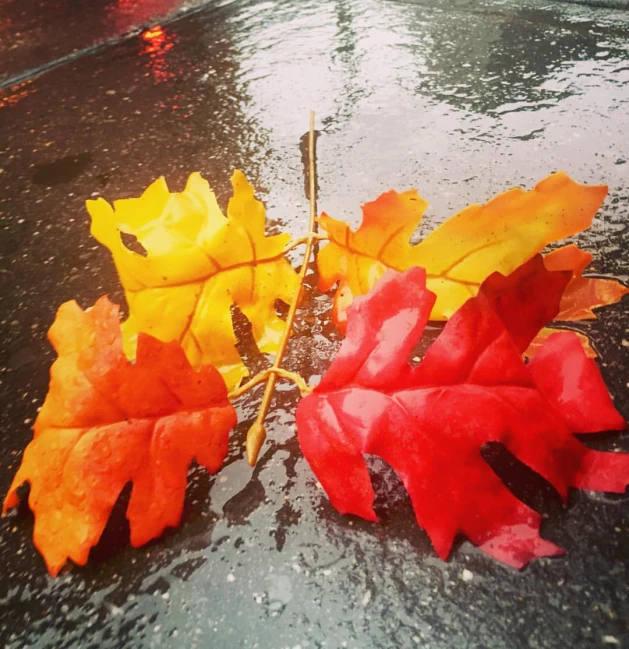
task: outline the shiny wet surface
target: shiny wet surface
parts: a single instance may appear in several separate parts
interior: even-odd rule
[[[91,239],[83,200],[97,194],[112,198],[136,195],[157,176],[165,174],[172,189],[182,188],[189,171],[200,170],[212,183],[225,206],[232,168],[243,169],[267,204],[271,231],[306,232],[307,210],[300,143],[312,107],[318,114],[319,209],[358,224],[360,204],[391,188],[417,187],[431,203],[423,232],[470,202],[483,201],[515,184],[529,187],[553,170],[564,169],[580,182],[607,183],[611,191],[592,229],[577,240],[596,255],[594,271],[629,281],[629,13],[547,2],[280,1],[252,2],[233,0],[149,29],[0,93],[0,421],[3,451],[0,461],[0,491],[5,492],[31,434],[29,428],[44,397],[52,354],[44,335],[60,302],[74,298],[85,308],[103,293],[123,302],[109,254]],[[123,501],[119,504],[89,564],[50,580],[31,542],[32,519],[26,507],[0,522],[0,637],[5,647],[257,647],[267,649],[331,647],[528,648],[629,646],[629,500],[574,491],[565,510],[549,489],[536,496],[524,477],[518,487],[531,504],[550,515],[541,534],[569,550],[564,559],[537,561],[521,574],[499,565],[463,541],[446,564],[437,559],[425,534],[416,526],[403,488],[379,462],[374,464],[380,526],[340,516],[332,509],[300,454],[294,435],[295,389],[281,383],[267,427],[271,438],[255,471],[242,458],[245,431],[256,412],[260,391],[243,398],[227,465],[215,478],[193,468],[182,526],[140,550],[129,548]],[[301,310],[286,365],[310,378],[323,374],[340,342],[328,321],[331,299],[312,291]],[[602,369],[620,412],[629,417],[626,299],[586,326],[603,359]],[[245,324],[239,323],[243,351],[254,367],[260,365]],[[598,447],[629,450],[628,435],[602,441]]]
[[[143,26],[148,27],[162,19],[182,13],[202,4],[202,0],[91,0],[87,3],[58,0],[3,0],[0,4],[0,87],[14,84],[41,71],[58,66],[73,58],[86,55],[106,46],[127,35],[138,32]]]

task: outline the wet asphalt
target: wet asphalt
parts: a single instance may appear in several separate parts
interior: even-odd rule
[[[45,395],[53,354],[44,336],[60,303],[72,298],[86,308],[104,293],[124,305],[110,256],[90,236],[84,201],[98,194],[110,199],[136,195],[160,174],[177,190],[194,169],[210,179],[224,207],[232,168],[243,169],[267,205],[270,232],[305,233],[307,220],[302,141],[311,108],[317,112],[319,209],[358,225],[360,204],[391,188],[417,187],[431,204],[420,235],[460,208],[516,185],[529,187],[554,170],[563,169],[581,182],[609,184],[609,195],[592,228],[575,240],[596,255],[593,271],[629,282],[629,12],[538,0],[360,0],[237,0],[204,3],[111,1],[86,3],[16,0],[0,4],[0,436],[0,492],[5,493],[31,435],[30,427]],[[260,390],[238,401],[239,421],[224,470],[213,478],[192,467],[182,526],[139,550],[129,548],[124,494],[88,564],[51,580],[31,541],[32,518],[25,506],[0,522],[0,646],[11,648],[192,647],[281,649],[358,648],[495,649],[629,647],[629,498],[573,491],[568,507],[503,457],[496,460],[529,504],[548,515],[541,534],[569,551],[565,558],[539,560],[520,573],[504,567],[461,540],[446,564],[437,559],[424,532],[414,524],[411,506],[398,479],[376,460],[373,465],[380,525],[340,516],[328,503],[299,451],[294,434],[295,390],[281,383],[267,425],[270,437],[254,470],[243,459],[244,436],[257,408]],[[310,290],[301,308],[285,366],[313,379],[324,372],[341,341],[328,320],[332,297]],[[601,356],[601,368],[620,413],[629,418],[627,298],[579,328],[589,333]],[[237,320],[242,352],[253,367],[262,367],[245,323]],[[629,435],[594,441],[597,448],[629,450]]]

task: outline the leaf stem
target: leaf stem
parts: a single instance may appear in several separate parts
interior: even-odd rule
[[[304,240],[306,244],[302,265],[299,273],[300,283],[300,290],[296,292],[287,314],[286,323],[275,359],[269,373],[261,404],[255,421],[248,431],[246,443],[247,460],[251,466],[255,465],[262,445],[266,437],[264,422],[268,412],[273,394],[277,377],[286,351],[288,340],[292,330],[305,278],[315,242],[319,237],[315,230],[316,224],[316,172],[314,147],[315,139],[314,127],[315,123],[315,116],[314,111],[310,111],[310,118],[308,146],[309,192],[309,222],[308,233]]]
[[[282,378],[293,381],[297,385],[303,397],[308,394],[314,389],[307,385],[304,379],[299,374],[292,372],[280,367],[271,367],[258,374],[241,386],[231,391],[228,395],[228,399],[232,401],[240,397],[261,383],[267,380],[272,373]]]
[[[284,254],[288,252],[301,245],[306,244],[311,240],[316,241],[328,241],[329,239],[328,235],[313,232],[308,236],[300,237],[294,240],[284,248]]]

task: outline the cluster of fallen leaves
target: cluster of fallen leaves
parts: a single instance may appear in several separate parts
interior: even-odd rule
[[[409,245],[427,204],[415,191],[386,193],[363,207],[363,223],[354,233],[347,224],[323,214],[318,222],[330,239],[317,256],[320,291],[337,285],[332,318],[347,336],[324,378],[297,406],[297,434],[304,454],[337,510],[375,520],[373,491],[363,454],[380,455],[396,470],[410,494],[418,523],[427,531],[439,556],[446,559],[456,534],[463,534],[484,551],[511,566],[522,567],[533,558],[558,554],[562,550],[539,536],[540,516],[517,499],[484,461],[480,450],[487,442],[499,442],[567,497],[568,487],[621,492],[629,482],[629,454],[594,452],[579,442],[574,434],[621,430],[626,424],[613,404],[594,360],[595,351],[584,336],[548,328],[548,322],[595,318],[593,309],[618,301],[629,290],[614,280],[582,276],[593,256],[571,245],[540,255],[546,246],[588,228],[607,193],[606,187],[580,185],[558,172],[528,191],[513,189],[482,205],[472,205],[450,218],[417,245]],[[193,173],[183,193],[171,193],[161,178],[136,199],[88,201],[93,236],[110,250],[125,291],[129,315],[121,325],[117,308],[105,296],[84,312],[74,301],[61,305],[48,336],[59,357],[51,366],[49,391],[4,504],[4,513],[18,504],[18,487],[30,483],[29,505],[35,516],[34,542],[54,576],[69,559],[84,566],[125,484],[133,483],[128,510],[132,545],[140,546],[181,521],[189,463],[194,459],[213,473],[220,469],[237,416],[228,396],[249,373],[237,350],[230,309],[236,304],[250,322],[260,352],[276,353],[286,324],[276,313],[275,302],[298,300],[301,280],[286,259],[290,235],[265,236],[265,210],[241,171],[231,178],[234,192],[224,216],[206,180]],[[418,365],[408,362],[429,320],[449,320]],[[124,244],[128,234],[138,240],[139,252]]]

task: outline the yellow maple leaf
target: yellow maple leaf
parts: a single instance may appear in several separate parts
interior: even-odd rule
[[[227,216],[223,215],[208,183],[197,173],[191,174],[184,192],[171,194],[163,177],[151,184],[141,197],[115,201],[113,207],[102,198],[86,202],[92,221],[92,235],[110,250],[124,289],[129,309],[129,316],[122,326],[125,352],[129,358],[134,358],[138,332],[145,332],[163,341],[178,340],[194,368],[210,363],[220,370],[229,388],[235,387],[248,372],[237,350],[230,309],[235,303],[250,321],[258,348],[264,353],[276,353],[284,322],[274,310],[277,298],[289,304],[299,287],[299,278],[283,255],[291,235],[265,236],[265,208],[254,196],[254,190],[241,171],[235,171],[231,180],[234,193],[228,204]],[[131,251],[123,242],[121,233],[134,235],[147,254]]]
[[[409,239],[421,221],[427,203],[413,190],[400,194],[392,190],[364,205],[362,225],[354,232],[343,222],[323,214],[318,221],[328,233],[330,241],[318,254],[319,288],[325,292],[339,282],[334,313],[336,321],[342,324],[346,307],[353,297],[368,292],[389,267],[402,272],[412,266],[421,266],[427,271],[427,288],[438,296],[431,314],[433,320],[446,320],[468,299],[476,294],[482,281],[494,271],[507,275],[550,243],[564,238],[589,227],[607,192],[607,186],[587,186],[574,182],[562,171],[543,179],[530,191],[514,188],[494,198],[484,205],[471,205],[450,218],[414,247],[409,244]]]

